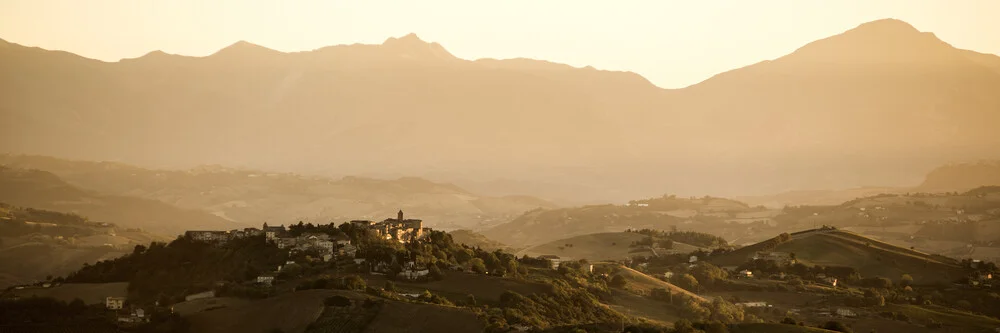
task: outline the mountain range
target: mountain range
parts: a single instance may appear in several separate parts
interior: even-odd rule
[[[785,56],[726,72],[684,89],[660,89],[636,73],[605,71],[529,59],[459,59],[440,46],[411,35],[388,39],[380,45],[341,45],[288,53],[241,41],[201,58],[153,52],[138,58],[108,62],[0,41],[0,151],[90,160],[116,161],[154,168],[189,168],[206,163],[262,170],[333,176],[423,177],[465,185],[487,195],[531,194],[559,200],[608,201],[662,194],[667,189],[678,194],[752,195],[799,189],[912,184],[933,167],[947,162],[997,157],[1000,138],[993,127],[1000,119],[1000,57],[957,48],[902,21],[888,19],[866,23],[843,33],[810,43]]]

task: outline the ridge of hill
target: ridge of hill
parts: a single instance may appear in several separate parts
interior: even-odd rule
[[[485,236],[477,232],[465,229],[459,229],[448,232],[451,236],[456,244],[463,244],[473,248],[477,247],[489,251],[500,249],[509,250],[509,248],[504,244],[488,238]]]
[[[273,173],[216,166],[204,166],[187,170],[152,170],[120,163],[75,161],[41,156],[0,155],[0,164],[49,171],[75,185],[107,194],[133,196],[161,201],[186,209],[201,210],[244,225],[256,225],[265,221],[288,221],[293,219],[321,223],[337,220],[365,218],[375,220],[394,215],[399,209],[424,220],[426,225],[439,229],[480,228],[504,222],[526,211],[537,208],[554,208],[554,203],[528,196],[514,196],[492,197],[474,194],[452,184],[434,182],[416,177],[406,177],[390,180],[356,177],[332,178],[284,173]]]
[[[729,199],[705,196],[703,197],[679,198],[670,194],[657,198],[630,201],[628,205],[598,205],[529,211],[507,223],[482,231],[485,236],[515,247],[528,247],[544,244],[560,239],[599,233],[609,233],[620,232],[630,229],[670,230],[674,228],[691,229],[727,237],[744,228],[731,228],[730,224],[756,223],[770,220],[770,211],[761,207],[751,207],[744,203]]]
[[[565,260],[570,259],[576,260],[585,259],[592,262],[597,261],[611,261],[622,260],[636,255],[651,256],[655,253],[646,246],[632,246],[633,243],[641,242],[649,238],[649,235],[633,232],[606,232],[589,234],[561,239],[538,245],[519,251],[518,256],[526,255],[535,257],[543,255],[556,255]],[[689,253],[699,250],[699,247],[677,242],[671,242],[671,249],[657,249],[656,254],[661,255],[672,253]]]
[[[81,215],[96,221],[111,223],[124,227],[141,228],[146,231],[165,235],[177,235],[187,230],[210,229],[228,230],[236,227],[232,223],[216,216],[198,211],[181,209],[159,201],[126,196],[104,195],[82,189],[67,183],[54,174],[45,171],[16,169],[0,165],[0,201],[16,206],[27,207]]]
[[[956,259],[933,255],[882,242],[847,231],[834,229],[813,229],[779,236],[773,239],[737,249],[727,253],[712,256],[707,260],[718,266],[738,266],[750,260],[756,252],[779,252],[794,253],[796,260],[805,264],[813,265],[854,267],[863,277],[884,277],[894,280],[905,274],[911,275],[917,283],[951,282],[966,275]]]
[[[983,161],[975,163],[970,163],[952,164],[939,167],[931,171],[920,185],[915,189],[923,191],[967,191],[982,186],[1000,185],[1000,161]]]
[[[891,186],[915,182],[927,168],[952,160],[996,157],[999,141],[992,124],[999,123],[1000,57],[958,49],[903,22],[883,19],[807,44],[786,56],[722,73],[685,89],[662,90],[634,73],[604,71],[526,59],[466,60],[453,57],[445,48],[412,35],[389,39],[378,45],[341,45],[288,54],[241,41],[205,57],[186,57],[154,52],[140,58],[107,63],[63,52],[6,44],[0,50],[0,111],[0,151],[92,160],[115,160],[152,167],[190,167],[204,163],[245,166],[249,168],[327,174],[441,176],[441,180],[497,178],[570,185],[584,183],[600,190],[575,193],[576,202],[642,197],[669,187],[677,192],[731,194],[882,183]]]
[[[80,268],[86,263],[92,264],[102,260],[118,257],[127,253],[136,245],[162,240],[159,236],[148,234],[138,230],[121,228],[113,224],[92,222],[81,216],[37,209],[16,207],[0,202],[0,289],[13,285],[24,284],[43,280],[48,276],[58,276],[67,274]]]

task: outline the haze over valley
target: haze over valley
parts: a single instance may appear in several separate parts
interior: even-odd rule
[[[359,3],[91,2],[11,0],[0,5],[0,56],[0,332],[317,333],[406,332],[657,332],[662,333],[995,332],[1000,326],[1000,130],[1000,46],[989,32],[1000,29],[991,17],[1000,7],[987,1],[956,4],[881,1],[845,3],[774,2],[719,4],[669,2],[610,5],[553,2],[455,3]]]

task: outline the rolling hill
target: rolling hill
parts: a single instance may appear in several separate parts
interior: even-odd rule
[[[940,167],[935,169],[928,174],[925,179],[917,188],[917,190],[930,192],[933,191],[967,191],[981,186],[1000,185],[1000,161],[984,161],[977,163],[973,163],[953,164]]]
[[[188,230],[229,230],[235,228],[236,224],[216,216],[200,211],[182,209],[159,201],[126,196],[106,195],[82,189],[67,183],[52,173],[36,170],[17,169],[0,166],[0,201],[13,205],[83,215],[94,221],[112,223],[123,227],[140,228],[147,231],[164,235],[176,235]]]
[[[66,53],[1,42],[0,50],[0,151],[90,160],[109,160],[159,168],[188,168],[207,163],[303,174],[379,176],[383,177],[420,176],[439,181],[478,180],[513,180],[491,195],[530,194],[546,182],[546,193],[572,195],[577,201],[616,200],[654,195],[667,188],[679,193],[749,194],[879,184],[894,186],[916,183],[929,168],[954,160],[996,158],[999,139],[992,124],[1000,122],[1000,57],[959,49],[904,22],[890,19],[864,23],[843,33],[809,43],[787,55],[729,71],[684,89],[662,90],[635,73],[603,71],[528,59],[459,59],[440,45],[409,34],[377,45],[341,45],[288,54],[241,40],[206,57],[188,57],[155,51],[138,58],[107,63]],[[572,191],[582,184],[591,191]]]
[[[207,166],[186,170],[152,170],[119,163],[74,161],[40,156],[0,155],[0,165],[49,171],[74,185],[106,194],[137,197],[161,201],[181,208],[206,212],[239,224],[256,226],[265,221],[282,223],[300,220],[317,223],[365,218],[377,220],[394,215],[401,208],[409,215],[423,219],[426,225],[440,229],[481,228],[505,222],[526,211],[538,208],[555,208],[554,204],[537,198],[526,196],[487,197],[475,194],[451,184],[434,182],[419,178],[411,177],[387,180],[358,177],[346,177],[339,179],[283,173],[272,173],[215,166]]]
[[[654,254],[646,247],[632,247],[631,244],[648,238],[648,236],[632,232],[608,232],[590,234],[562,239],[524,249],[518,252],[518,256],[526,255],[530,256],[553,255],[575,260],[584,259],[595,261],[621,260],[635,255],[650,256]],[[677,242],[673,242],[672,248],[660,254],[675,253],[688,253],[698,250],[698,247]]]
[[[44,280],[48,276],[62,276],[79,269],[86,263],[92,263],[121,256],[130,252],[135,245],[165,240],[164,238],[137,230],[130,230],[106,223],[91,222],[80,216],[42,210],[21,208],[0,203],[0,289],[10,286]]]
[[[470,230],[464,229],[460,229],[458,230],[454,230],[448,233],[450,234],[456,244],[464,244],[473,247],[478,247],[488,251],[492,251],[498,249],[508,250],[509,248],[502,243],[490,239],[480,234]]]
[[[910,274],[916,283],[951,282],[966,275],[956,259],[928,254],[878,241],[850,232],[839,230],[814,229],[791,234],[790,239],[774,246],[764,242],[741,248],[731,252],[711,257],[709,262],[721,266],[737,266],[746,262],[758,251],[773,251],[794,253],[799,262],[809,265],[838,266],[847,266],[855,268],[864,277],[873,277],[880,276],[895,280],[904,274]]]
[[[631,229],[669,230],[676,228],[683,230],[695,230],[734,239],[746,237],[756,232],[753,226],[767,227],[772,215],[779,212],[759,207],[750,207],[744,203],[729,199],[712,197],[688,198],[679,198],[670,194],[657,198],[630,201],[628,205],[592,205],[588,206],[529,211],[507,223],[482,231],[484,236],[515,247],[527,247],[541,245],[561,239],[600,233],[616,233]]]

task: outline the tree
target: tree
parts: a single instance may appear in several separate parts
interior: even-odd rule
[[[678,286],[692,292],[696,292],[699,285],[699,281],[695,277],[690,274],[682,274],[678,279]]]
[[[913,277],[908,274],[903,274],[899,282],[899,286],[904,287],[911,286],[913,282]]]
[[[486,268],[485,264],[483,260],[479,258],[473,258],[469,260],[470,267],[472,271],[479,274],[483,274],[486,273]]]
[[[626,286],[627,282],[625,278],[621,275],[615,275],[611,280],[609,284],[609,286],[619,288],[623,288]]]
[[[695,332],[692,322],[686,319],[678,319],[674,324],[674,331],[678,333],[691,333]]]
[[[365,280],[360,277],[356,275],[351,275],[344,278],[344,284],[347,289],[352,290],[362,291],[366,289],[366,284]]]

